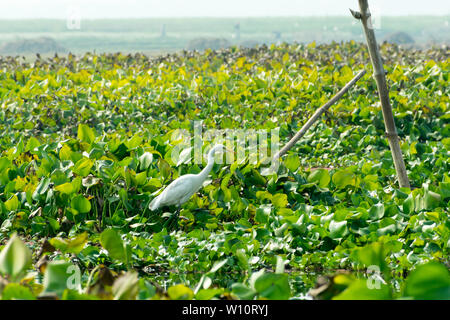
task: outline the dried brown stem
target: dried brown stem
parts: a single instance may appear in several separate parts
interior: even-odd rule
[[[335,95],[326,103],[317,110],[312,116],[294,136],[290,140],[279,152],[274,155],[273,160],[274,162],[277,161],[293,147],[296,143],[319,118],[322,114],[326,111],[347,92],[366,72],[365,70],[362,70]]]
[[[371,15],[369,9],[367,0],[359,0],[360,12],[351,11],[352,15],[359,20],[361,20],[363,27],[374,71],[374,76],[377,86],[381,103],[381,107],[386,129],[386,137],[388,140],[400,187],[405,187],[410,188],[410,185],[401,151],[393,114],[389,99],[389,91],[387,87],[384,68],[376,40],[373,26],[371,20]]]

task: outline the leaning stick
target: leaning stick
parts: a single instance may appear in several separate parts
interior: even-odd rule
[[[400,187],[410,188],[410,185],[400,145],[393,114],[389,99],[389,91],[386,82],[382,59],[378,47],[375,35],[367,0],[359,0],[360,12],[358,12],[351,10],[352,15],[357,19],[361,20],[366,38],[369,51],[374,71],[374,78],[375,78],[381,103],[381,108],[384,120],[386,131],[386,137],[388,140],[392,155],[392,156]]]
[[[347,92],[366,72],[365,70],[362,70],[335,95],[326,103],[317,110],[313,115],[282,149],[273,156],[273,161],[276,162],[293,147],[296,143],[319,118],[322,114],[326,111]]]

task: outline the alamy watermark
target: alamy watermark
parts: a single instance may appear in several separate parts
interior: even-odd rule
[[[367,268],[368,278],[366,283],[369,290],[370,289],[375,289],[377,290],[381,289],[381,284],[385,282],[384,281],[381,275],[381,271],[379,266],[377,265],[372,265]]]
[[[66,287],[71,290],[75,290],[79,292],[81,292],[82,289],[81,284],[81,273],[80,268],[76,265],[71,265],[67,268],[66,273],[68,277],[66,281]]]
[[[223,164],[242,163],[246,161],[252,165],[260,164],[262,174],[267,175],[276,172],[279,166],[279,161],[273,157],[280,150],[279,135],[279,128],[269,129],[271,130],[261,129],[257,130],[253,129],[209,129],[203,131],[203,125],[202,121],[194,121],[193,132],[193,136],[187,129],[178,129],[173,132],[170,139],[171,143],[175,145],[171,152],[170,157],[173,163],[177,165],[184,163],[191,163],[201,165],[206,158],[206,152],[203,152],[203,147],[208,140],[211,146],[218,144],[222,144],[228,149],[234,151],[226,153],[225,157],[216,153],[215,160],[216,163]],[[225,163],[223,162],[223,158],[225,158]]]
[[[72,30],[77,30],[81,29],[81,11],[79,6],[75,5],[72,4],[67,7],[67,12],[66,25],[67,29]]]
[[[368,21],[368,28],[378,30],[382,29],[381,28],[381,8],[375,4],[371,4],[370,12],[369,10],[368,10],[370,14],[370,18]]]

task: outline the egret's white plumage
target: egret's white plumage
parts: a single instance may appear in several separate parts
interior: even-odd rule
[[[216,152],[224,151],[225,147],[219,143],[211,149],[208,154],[208,159],[207,166],[198,174],[187,174],[180,177],[175,180],[166,187],[163,192],[153,199],[149,206],[150,210],[154,211],[165,206],[175,205],[179,207],[190,199],[192,195],[198,191],[208,176],[214,164],[214,156]]]

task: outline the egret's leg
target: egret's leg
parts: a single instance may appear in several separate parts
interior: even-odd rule
[[[178,207],[174,215],[170,217],[170,227],[171,229],[175,227],[176,227],[178,219],[179,213],[179,207]]]
[[[177,208],[176,212],[166,221],[165,225],[167,225],[171,228],[177,225],[178,220],[180,211],[181,210],[181,206],[180,204]]]

